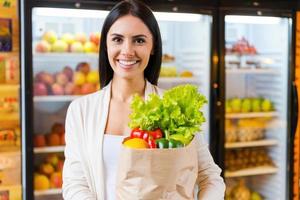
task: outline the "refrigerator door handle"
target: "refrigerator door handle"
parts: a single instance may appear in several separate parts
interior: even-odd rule
[[[293,112],[292,117],[292,133],[291,131],[292,135],[292,138],[294,138],[294,136],[295,136],[298,123],[298,94],[297,87],[295,83],[293,83],[292,86],[292,109],[293,107],[292,112]]]

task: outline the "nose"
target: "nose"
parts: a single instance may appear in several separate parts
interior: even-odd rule
[[[124,41],[124,42],[121,48],[122,48],[121,51],[121,53],[122,55],[127,57],[134,56],[134,48],[133,44],[129,41]]]

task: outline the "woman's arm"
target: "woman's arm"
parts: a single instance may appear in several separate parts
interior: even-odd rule
[[[221,173],[221,169],[215,164],[213,159],[209,151],[208,146],[201,135],[199,140],[198,155],[198,177],[197,181],[199,186],[198,199],[199,200],[222,200],[224,199],[225,189],[225,185],[223,179],[220,175]]]
[[[65,134],[66,145],[65,150],[65,160],[63,170],[63,198],[66,200],[96,200],[96,194],[92,193],[89,188],[88,183],[86,177],[84,173],[84,164],[81,159],[82,155],[80,152],[81,147],[79,140],[79,133],[82,129],[81,128],[82,119],[80,119],[79,104],[75,104],[73,101],[69,107],[67,113],[65,124],[66,131]]]

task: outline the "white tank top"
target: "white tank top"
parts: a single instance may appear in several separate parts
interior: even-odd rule
[[[105,200],[115,200],[116,176],[117,171],[118,167],[118,160],[121,147],[123,139],[127,136],[123,136],[108,134],[104,134],[103,147],[103,157],[104,165],[105,185]]]

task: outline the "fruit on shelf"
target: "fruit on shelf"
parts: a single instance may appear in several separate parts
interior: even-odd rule
[[[48,95],[48,91],[47,86],[43,83],[41,83],[37,82],[39,83],[34,83],[34,95],[37,96],[43,96]]]
[[[93,42],[87,41],[86,43],[85,41],[83,48],[85,53],[92,53],[97,52],[97,47]]]
[[[66,144],[65,139],[65,133],[62,133],[60,136],[60,145],[65,145]]]
[[[94,32],[90,34],[90,41],[94,43],[94,44],[98,46],[100,44],[101,34],[98,32]]]
[[[72,82],[73,80],[73,74],[74,74],[73,70],[70,66],[66,66],[64,67],[62,72],[67,76],[68,80],[68,81]]]
[[[244,113],[251,112],[252,108],[251,100],[247,98],[246,98],[242,100],[241,111],[242,112]]]
[[[56,122],[52,125],[51,129],[51,133],[56,133],[61,134],[65,133],[65,128],[63,124],[58,122]]]
[[[250,54],[252,55],[257,54],[257,51],[255,47],[249,43],[247,39],[243,37],[240,39],[232,45],[232,48],[228,48],[226,49],[227,53],[233,53],[246,54]]]
[[[34,137],[34,147],[45,147],[46,145],[46,139],[44,134],[35,134]]]
[[[46,53],[51,52],[51,46],[47,41],[43,40],[42,40],[38,42],[35,47],[35,51],[39,53]]]
[[[67,95],[74,95],[75,93],[75,85],[73,83],[69,82],[65,85],[64,90],[64,94]]]
[[[238,113],[261,112],[268,112],[273,111],[275,110],[273,104],[271,100],[266,98],[259,97],[257,98],[234,98],[226,100],[225,105],[225,106],[226,113]]]
[[[58,158],[57,154],[48,154],[46,158],[46,162],[51,165],[53,166],[57,166],[57,165],[59,161],[59,156]]]
[[[75,39],[78,43],[79,42],[83,44],[87,41],[87,37],[85,33],[79,32],[80,33],[76,33],[75,35]]]
[[[52,48],[51,48],[53,52],[67,52],[68,50],[68,44],[62,40],[57,40],[57,41],[53,43]]]
[[[272,102],[268,99],[263,99],[261,103],[261,110],[265,112],[269,112],[273,110],[273,106]]]
[[[82,72],[84,75],[88,75],[88,72],[89,74],[91,68],[89,63],[85,62],[82,62],[78,63],[76,67],[76,71]]]
[[[84,47],[82,43],[78,41],[75,41],[75,42],[71,44],[70,48],[70,52],[79,53],[85,52],[84,51]]]
[[[66,73],[61,72],[57,72],[59,73],[56,73],[55,77],[56,81],[56,83],[62,86],[64,86],[68,83],[69,79],[68,78],[65,74]]]
[[[3,129],[5,130],[0,130],[0,146],[16,146],[17,144],[17,142],[20,138],[20,133],[18,133],[16,129]]]
[[[47,72],[42,71],[42,72],[37,73],[35,77],[35,82],[40,82],[46,84],[48,86],[52,85],[55,81],[55,77],[49,73]]]
[[[89,72],[86,78],[86,81],[89,83],[95,84],[99,83],[99,72],[97,71],[92,71],[90,72]]]
[[[47,145],[52,146],[59,146],[60,144],[60,135],[57,133],[51,133],[46,135],[48,136],[46,137],[47,141]]]
[[[251,194],[250,190],[245,186],[245,183],[242,179],[232,190],[232,198],[238,200],[250,200]]]
[[[61,188],[62,186],[62,173],[60,172],[55,172],[51,174],[50,179],[50,187],[53,188]]]
[[[193,77],[194,76],[192,72],[190,71],[184,71],[180,73],[180,77],[188,77],[186,78],[190,77]]]
[[[37,190],[46,190],[50,188],[50,182],[47,176],[42,174],[35,174],[34,177],[34,189]]]
[[[225,169],[229,171],[234,171],[248,168],[252,168],[262,166],[274,166],[273,162],[269,156],[265,148],[244,148],[244,149],[226,150],[225,157]]]
[[[64,90],[63,86],[59,85],[61,84],[55,83],[51,86],[51,88],[53,95],[64,95]]]
[[[162,55],[162,62],[173,62],[175,59],[175,57],[170,54],[165,53],[165,54]]]
[[[57,40],[57,35],[54,31],[50,30],[50,31],[45,32],[42,37],[42,39],[46,41],[51,44],[54,44]]]
[[[74,84],[78,86],[82,86],[86,81],[86,77],[85,77],[84,73],[80,72],[75,72],[73,79]]]
[[[166,67],[162,66],[161,69],[160,73],[160,77],[177,77],[177,71],[176,67],[170,67],[172,66]]]
[[[84,83],[81,87],[81,93],[82,95],[91,93],[95,91],[96,91],[95,84],[89,83]]]
[[[39,172],[42,174],[44,174],[48,176],[52,174],[55,170],[53,165],[49,163],[42,163],[39,168]]]
[[[70,33],[64,33],[61,38],[61,40],[62,40],[68,44],[70,45],[71,44],[75,41],[74,35]]]
[[[238,98],[233,98],[230,102],[230,107],[231,105],[232,112],[241,112],[241,110],[242,100]]]

